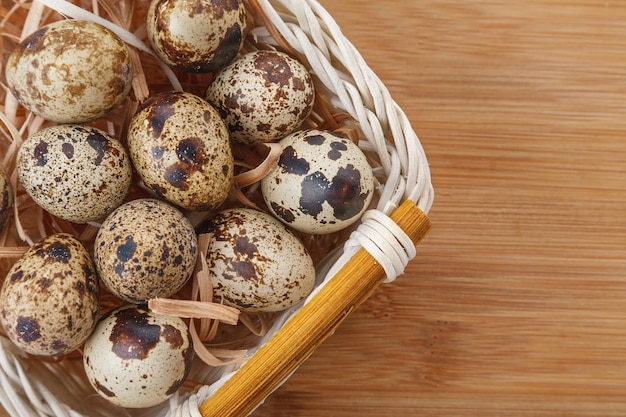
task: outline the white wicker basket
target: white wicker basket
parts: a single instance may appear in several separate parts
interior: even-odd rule
[[[325,263],[318,265],[318,279],[321,283],[304,304],[283,313],[274,321],[271,329],[258,343],[259,349],[277,335],[289,320],[294,320],[305,306],[319,296],[324,287],[363,247],[381,268],[386,282],[393,281],[403,270],[415,254],[416,237],[409,234],[390,217],[404,203],[409,202],[425,219],[433,201],[433,191],[427,159],[417,136],[403,111],[392,99],[387,89],[323,7],[314,0],[249,0],[246,4],[263,14],[254,21],[256,25],[249,34],[256,42],[284,48],[285,44],[308,66],[334,106],[350,114],[360,134],[359,146],[379,161],[375,170],[379,183],[375,204],[363,217],[360,223],[341,247],[331,253]],[[242,370],[242,365],[212,367],[199,365],[192,370],[191,378],[204,384],[192,393],[181,392],[160,406],[142,410],[126,410],[111,405],[94,393],[84,375],[81,360],[49,361],[34,359],[23,354],[4,337],[0,337],[0,403],[13,416],[189,416],[214,415],[200,412],[201,405],[227,386],[229,379]],[[63,0],[35,0],[30,7],[52,8],[69,18],[98,19],[95,15]],[[294,370],[289,368],[276,380],[267,382],[262,395],[249,397],[255,402],[247,410],[229,412],[231,416],[249,413]],[[143,50],[148,49],[138,36],[128,42]],[[25,136],[26,129],[20,126],[8,126],[7,130],[13,129]],[[79,5],[91,8],[91,1],[85,1]],[[250,356],[260,353],[256,348],[250,352]],[[333,325],[338,325],[343,317],[338,317]],[[301,353],[298,363],[306,359]]]

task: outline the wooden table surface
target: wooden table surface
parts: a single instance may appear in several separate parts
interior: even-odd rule
[[[626,1],[554,0],[513,2],[506,0],[420,0],[385,2],[321,0],[412,120],[428,155],[437,194],[430,216],[434,227],[406,271],[394,284],[385,285],[342,325],[289,380],[256,411],[254,417],[515,416],[626,416]]]
[[[513,2],[506,0],[421,0],[382,2],[321,0],[411,119],[429,158],[436,195],[430,216],[434,227],[403,276],[376,292],[254,415],[258,417],[507,416],[626,416],[626,1],[536,0]]]

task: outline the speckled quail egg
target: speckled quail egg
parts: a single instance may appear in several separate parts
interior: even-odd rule
[[[150,98],[131,120],[128,133],[128,144],[130,156],[137,171],[146,185],[158,196],[166,199],[179,207],[190,210],[207,210],[219,206],[228,196],[233,180],[234,162],[227,129],[218,112],[207,102],[200,97],[186,92],[163,92]]]
[[[232,62],[213,80],[206,90],[205,98],[219,110],[228,127],[232,140],[246,144],[255,144],[276,141],[299,128],[312,111],[315,95],[313,81],[306,67],[300,62],[283,53],[275,51],[254,51],[246,54]]]
[[[120,104],[126,97],[130,89],[133,76],[130,52],[122,40],[110,30],[96,23],[80,20],[62,20],[47,25],[34,32],[19,44],[9,57],[6,68],[6,77],[8,86],[17,99],[25,108],[46,119],[61,123],[76,123],[94,120],[104,115]]]
[[[93,333],[84,345],[83,364],[89,382],[102,397],[117,405],[129,408],[142,408],[156,405],[169,398],[181,387],[189,373],[194,355],[192,342],[186,322],[177,317],[158,314],[141,307],[133,305],[126,305],[110,312],[99,321]]]
[[[141,303],[153,298],[170,297],[182,288],[193,272],[197,255],[197,237],[193,227],[179,210],[165,202],[153,199],[137,199],[123,204],[110,214],[102,224],[96,236],[94,244],[94,261],[100,278],[110,292],[123,300],[133,303]]]
[[[9,271],[3,283],[0,295],[0,321],[7,336],[20,348],[27,353],[39,356],[56,357],[66,354],[80,347],[90,335],[96,324],[99,311],[100,290],[96,273],[90,254],[81,242],[70,234],[58,233],[49,236],[32,245],[15,263]]]
[[[206,254],[206,259],[214,289],[214,295],[217,301],[248,312],[272,312],[284,310],[303,300],[312,291],[315,280],[315,271],[312,259],[299,239],[281,223],[267,213],[247,208],[234,208],[219,212],[199,227],[199,233],[208,233],[210,237],[209,249]]]
[[[202,73],[214,71],[227,65],[237,54],[243,42],[246,23],[246,12],[242,0],[215,1],[207,0],[190,1],[186,0],[152,0],[147,15],[147,30],[148,38],[156,54],[168,65],[184,71]]]
[[[13,186],[7,173],[1,166],[0,168],[0,231],[2,231],[6,225],[10,215],[13,208],[14,200]]]
[[[282,221],[297,230],[313,234],[325,234],[340,230],[356,222],[367,208],[373,197],[375,185],[373,172],[363,152],[352,141],[327,131],[313,130],[306,130],[293,133],[280,141],[283,150],[275,169],[260,182],[264,200],[275,215]]]
[[[106,133],[94,127],[70,124],[63,124],[45,128],[29,137],[22,145],[19,150],[16,163],[19,180],[24,188],[37,204],[52,214],[69,221],[80,223],[99,220],[105,217],[124,201],[130,190],[132,173],[131,160],[120,142]]]

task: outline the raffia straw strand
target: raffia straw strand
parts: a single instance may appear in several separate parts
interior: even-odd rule
[[[213,340],[217,336],[220,326],[220,322],[216,320],[211,321],[207,320],[201,320],[202,325],[200,333],[198,335],[200,339],[204,342],[209,342]],[[240,316],[241,319],[241,313]]]
[[[148,308],[157,313],[182,317],[187,318],[206,318],[218,320],[224,323],[233,325],[237,323],[239,318],[239,310],[235,308],[220,304],[211,302],[188,300],[157,298],[148,300]]]
[[[238,356],[225,358],[228,360],[222,360],[208,348],[200,338],[197,332],[195,324],[195,320],[192,319],[190,323],[189,328],[194,346],[194,350],[197,356],[205,363],[211,366],[223,366],[225,365],[242,363],[245,356],[245,352]]]
[[[274,168],[275,163],[277,162],[282,152],[281,146],[277,143],[270,143],[263,145],[269,148],[269,152],[265,159],[256,167],[245,172],[237,175],[234,179],[238,187],[242,188],[252,184],[258,181],[270,173]]]
[[[264,329],[262,325],[256,325],[248,313],[241,313],[240,316],[240,321],[254,334],[258,336],[262,336],[264,334],[263,331]]]
[[[11,8],[5,15],[0,23],[0,28],[4,28],[6,24],[12,16],[20,7],[20,5],[16,3]]]
[[[3,258],[18,258],[24,254],[28,249],[30,247],[26,246],[14,247],[10,247],[2,246],[4,247],[0,247],[0,257]]]
[[[211,353],[217,357],[224,358],[238,359],[246,355],[249,352],[245,349],[241,349],[237,350],[233,349],[228,349],[210,348]]]
[[[196,263],[196,270],[192,287],[191,299],[202,301],[213,301],[213,294],[212,283],[208,273],[208,266],[206,260],[206,255],[210,241],[210,234],[203,233],[198,236],[198,245],[199,251],[198,259]],[[220,325],[207,318],[200,318],[200,326],[198,338],[204,341],[217,332],[217,326]]]
[[[232,187],[230,192],[232,196],[236,198],[240,203],[249,208],[260,210],[260,208],[253,202],[248,198],[246,196],[242,191],[240,187],[235,183],[234,183]]]
[[[22,28],[21,40],[25,39],[27,36],[39,27],[39,22],[43,13],[44,9],[43,4],[36,0],[32,2],[25,22]]]

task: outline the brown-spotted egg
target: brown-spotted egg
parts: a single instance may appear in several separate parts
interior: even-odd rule
[[[125,301],[138,304],[153,298],[170,297],[182,288],[194,271],[197,252],[197,237],[193,227],[178,209],[165,202],[153,199],[138,199],[125,203],[110,214],[102,224],[96,236],[94,244],[94,261],[100,278],[110,292]]]
[[[267,213],[245,208],[234,208],[219,212],[199,227],[199,233],[208,233],[210,237],[209,249],[206,254],[206,259],[213,286],[214,296],[217,301],[244,311],[255,312],[272,312],[284,310],[300,302],[312,291],[315,280],[315,271],[312,259],[299,239],[281,223]]]
[[[62,20],[47,25],[34,32],[20,43],[10,56],[6,68],[6,77],[8,86],[17,99],[25,108],[46,119],[60,123],[78,123],[96,119],[104,115],[120,104],[130,91],[133,72],[129,50],[121,39],[110,30],[96,23],[80,20]]]
[[[275,215],[282,221],[297,230],[313,234],[325,234],[340,230],[356,222],[367,208],[373,197],[375,184],[372,169],[361,149],[350,140],[327,131],[315,130],[306,130],[293,133],[280,141],[283,150],[275,169],[260,182],[264,200]]]
[[[3,230],[6,225],[10,215],[13,208],[14,200],[13,186],[7,173],[1,166],[0,168],[0,231]]]
[[[148,100],[132,119],[128,131],[128,145],[131,158],[136,169],[143,181],[157,196],[162,197],[182,208],[192,210],[207,210],[219,206],[228,196],[232,184],[234,169],[234,161],[227,129],[219,114],[208,102],[189,92],[160,92]]]
[[[7,336],[20,348],[25,352],[39,356],[57,357],[68,353],[80,347],[90,335],[97,322],[100,296],[97,276],[90,254],[81,242],[70,234],[58,233],[49,236],[35,243],[13,265],[4,280],[0,294],[0,321]]]
[[[242,1],[238,0],[215,1],[203,0],[191,2],[187,0],[152,0],[147,15],[147,30],[148,38],[154,50],[163,61],[170,66],[184,71],[200,73],[210,72],[225,66],[236,56],[243,42],[246,23],[246,12]]]
[[[248,53],[237,59],[221,71],[206,90],[205,98],[219,110],[228,127],[232,140],[246,144],[255,144],[276,141],[299,128],[312,111],[315,95],[313,81],[306,67],[300,62],[281,52],[262,50]]]
[[[98,323],[93,333],[84,345],[83,364],[88,380],[98,394],[112,403],[126,408],[143,408],[158,404],[172,396],[182,385],[189,374],[194,354],[192,340],[186,323],[177,317],[158,314],[141,307],[127,304],[105,315]]]
[[[130,190],[132,171],[130,159],[121,143],[106,133],[94,127],[70,124],[63,124],[45,128],[29,137],[19,149],[16,164],[19,179],[24,188],[37,204],[55,216],[74,222],[81,223],[102,219],[123,203]]]

